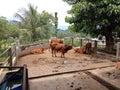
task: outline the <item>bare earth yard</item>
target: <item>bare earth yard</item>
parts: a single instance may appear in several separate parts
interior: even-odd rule
[[[27,65],[29,73],[29,77],[33,77],[35,76],[48,74],[60,72],[65,72],[75,70],[88,69],[98,67],[114,65],[114,63],[110,61],[114,61],[116,60],[115,56],[107,54],[96,52],[98,53],[93,55],[81,54],[75,53],[73,49],[69,51],[65,54],[65,58],[60,58],[60,53],[57,53],[57,57],[52,57],[51,52],[49,50],[45,50],[43,54],[32,54],[21,57],[18,61],[17,64],[18,65],[28,64]]]
[[[95,81],[92,79],[89,79],[92,81],[93,80],[93,83],[91,85],[91,87],[88,86],[90,86],[89,83],[84,80],[82,81],[86,83],[87,83],[87,87],[89,87],[89,89],[88,88],[84,89],[79,89],[82,88],[77,86],[75,87],[79,87],[76,89],[70,86],[69,88],[66,87],[69,80],[75,79],[74,74],[75,74],[74,72],[72,77],[72,73],[70,77],[68,76],[71,74],[63,75],[54,76],[47,78],[48,77],[44,78],[33,79],[31,78],[47,75],[52,75],[67,72],[72,72],[77,71],[78,73],[76,74],[79,74],[79,70],[82,73],[81,71],[88,71],[104,79],[104,78],[109,82],[111,82],[111,77],[113,82],[114,81],[119,89],[120,76],[119,77],[120,71],[115,69],[115,62],[111,62],[114,61],[116,61],[116,57],[113,55],[103,53],[99,52],[93,55],[81,54],[75,53],[73,49],[69,51],[65,54],[65,58],[61,58],[60,55],[60,53],[57,53],[57,57],[52,57],[52,56],[51,52],[47,49],[46,49],[43,54],[31,54],[21,57],[20,58],[17,62],[17,65],[20,65],[27,64],[28,71],[28,75],[30,80],[30,86],[31,90],[33,90],[35,87],[36,89],[37,90],[103,90],[103,85],[99,84],[97,85],[100,85],[93,88],[95,89],[92,89],[92,85],[96,84],[96,81]],[[114,74],[114,76],[110,77],[107,75],[110,74],[110,75]],[[81,81],[75,81],[74,84],[79,84],[77,83]],[[66,83],[66,86],[63,85],[65,84],[58,85],[61,83]],[[103,70],[107,68],[109,69],[109,71]],[[56,82],[56,79],[58,80],[60,81]],[[101,74],[101,71],[105,71],[103,72]],[[107,88],[104,90],[108,90]],[[52,81],[54,84],[51,83]],[[94,71],[95,69],[97,71]],[[67,81],[65,81],[66,79],[67,79]],[[89,75],[85,76],[86,77]],[[81,75],[80,77],[82,78]],[[46,88],[44,87],[47,86]],[[55,89],[58,88],[60,89]],[[91,71],[92,69],[93,71]],[[63,77],[67,77],[65,78]],[[116,78],[117,76],[117,80]],[[53,86],[54,85],[54,88]],[[61,89],[60,88],[61,86]],[[42,89],[39,89],[40,88]],[[64,89],[65,88],[67,89]],[[73,89],[70,89],[71,88]]]

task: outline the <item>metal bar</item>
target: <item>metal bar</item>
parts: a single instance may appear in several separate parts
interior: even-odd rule
[[[26,65],[24,65],[23,70],[23,83],[22,90],[27,90],[27,70]]]
[[[0,66],[0,68],[23,68],[23,66]]]

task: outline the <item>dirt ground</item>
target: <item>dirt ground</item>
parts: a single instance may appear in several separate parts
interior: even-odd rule
[[[114,55],[112,55],[100,52],[96,52],[96,54],[92,54],[90,55],[86,54],[82,54],[76,53],[75,54],[74,49],[70,50],[65,54],[65,58],[61,58],[60,56],[62,55],[59,53],[57,53],[57,57],[52,57],[51,51],[50,51],[47,49],[46,49],[43,54],[31,54],[24,56],[20,58],[20,62],[17,63],[20,65],[23,63],[27,62],[27,64],[28,66],[32,64],[34,66],[34,63],[36,65],[37,64],[41,64],[41,65],[49,63],[58,62],[58,60],[62,61],[66,60],[70,60],[71,61],[72,59],[73,63],[75,61],[81,60],[79,61],[92,60],[94,61],[95,60],[99,61],[97,60],[102,61],[100,60],[107,61],[105,60],[112,61],[116,61],[116,56]],[[32,63],[31,62],[32,59]],[[23,59],[25,60],[22,60]]]
[[[28,75],[30,80],[30,88],[38,87],[38,90],[39,90],[40,84],[42,88],[45,88],[42,86],[47,85],[49,87],[51,86],[49,85],[53,86],[54,85],[50,82],[56,83],[56,86],[57,85],[61,84],[56,82],[56,78],[54,82],[54,79],[46,80],[47,77],[44,79],[43,80],[38,78],[39,79],[32,79],[32,78],[46,75],[50,75],[58,73],[69,72],[83,70],[93,69],[96,70],[102,70],[101,67],[108,67],[113,69],[115,71],[110,71],[99,73],[99,75],[101,74],[103,78],[112,78],[108,75],[112,75],[112,77],[114,72],[115,78],[119,79],[119,74],[116,70],[115,65],[116,63],[112,61],[116,61],[116,57],[115,55],[105,54],[107,53],[96,52],[96,54],[89,55],[85,54],[79,54],[74,52],[74,49],[73,49],[69,51],[65,54],[65,58],[61,58],[60,55],[62,54],[58,53],[57,52],[57,57],[52,57],[51,51],[50,51],[47,49],[46,49],[43,54],[30,54],[19,58],[18,62],[17,60],[17,65],[22,66],[20,65],[27,64],[28,71]],[[52,90],[82,90],[80,89],[49,89]],[[100,85],[100,87],[96,88],[98,90],[104,90],[100,88],[104,87]],[[63,79],[61,78],[59,82],[65,83]],[[41,80],[44,81],[44,85],[41,85]],[[81,89],[84,90],[95,90],[93,89]],[[66,80],[73,80],[70,78]],[[81,80],[74,82],[77,84],[76,82],[78,82]],[[41,89],[43,90],[47,90],[48,89]],[[33,84],[36,82],[37,82],[37,84]],[[86,85],[89,86],[89,83]],[[118,82],[117,80],[117,82],[115,81],[117,84]],[[93,85],[95,84],[97,83],[93,83]],[[70,74],[66,75],[69,76],[69,75]],[[73,77],[72,75],[71,77]],[[108,80],[110,79],[106,79]],[[54,87],[50,87],[52,88]],[[64,86],[63,88],[65,88]],[[33,90],[32,88],[31,90]],[[107,90],[106,88],[105,90]],[[59,76],[58,77],[59,79]]]
[[[108,68],[97,69],[88,71],[91,73],[96,76],[100,78],[106,82],[112,84],[110,85],[114,85],[112,86],[116,88],[117,89],[111,89],[114,90],[120,90],[120,70],[116,69],[113,67],[106,67]]]
[[[45,50],[43,54],[30,54],[22,57],[18,60],[17,65],[20,65],[27,64],[28,68],[30,65],[30,67],[39,65],[50,64],[60,63],[63,64],[69,62],[73,63],[80,62],[78,63],[86,61],[90,63],[97,63],[109,61],[116,61],[116,59],[114,55],[107,54],[98,52],[95,54],[87,55],[89,54],[83,54],[75,53],[73,49],[69,51],[65,54],[65,58],[61,58],[60,56],[62,55],[59,53],[57,53],[57,57],[52,57],[51,50],[50,52],[47,48],[47,50]],[[92,62],[89,62],[90,61]]]
[[[63,71],[75,70],[80,68],[82,67],[86,67],[90,68],[89,67],[94,65],[98,66],[99,64],[104,65],[106,62],[106,64],[110,64],[112,63],[113,65],[113,62],[110,61],[116,61],[116,59],[114,55],[111,55],[103,53],[98,52],[95,54],[90,55],[84,54],[79,54],[74,52],[74,49],[73,49],[69,51],[65,54],[65,58],[61,58],[60,55],[62,54],[58,53],[57,52],[57,57],[52,57],[51,51],[50,51],[47,49],[46,49],[43,54],[32,54],[21,57],[17,62],[17,65],[22,66],[20,65],[27,64],[27,66],[29,70],[29,75],[31,75],[32,73],[32,75],[36,73],[36,72],[40,74],[42,73],[43,74],[48,72],[49,74],[50,70],[52,72],[58,72],[62,70]],[[38,72],[37,70],[38,68]]]
[[[104,86],[103,86],[99,83],[93,79],[89,76],[84,73],[80,72],[79,73],[75,73],[63,75],[55,76],[44,78],[37,79],[31,80],[29,82],[30,86],[30,90],[35,90],[33,89],[40,90],[110,90],[108,89]]]

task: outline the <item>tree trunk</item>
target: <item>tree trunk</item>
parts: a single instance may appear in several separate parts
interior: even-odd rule
[[[112,52],[114,44],[114,40],[112,36],[112,31],[111,30],[109,31],[108,32],[105,36],[106,36],[106,45],[105,50],[108,52]]]
[[[32,41],[34,42],[36,39],[36,33],[34,28],[32,31]]]

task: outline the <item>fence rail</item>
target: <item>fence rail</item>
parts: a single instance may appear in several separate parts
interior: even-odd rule
[[[17,69],[18,71],[16,72],[16,71],[14,73],[17,73],[17,72],[20,71],[20,73],[22,73],[22,90],[28,90],[29,88],[28,88],[28,70],[27,70],[27,66],[25,65],[24,66],[15,66],[13,65],[13,58],[15,57],[14,55],[15,55],[16,52],[17,51],[13,50],[10,48],[7,49],[2,54],[0,54],[0,57],[3,57],[4,55],[7,54],[7,57],[4,59],[4,61],[2,62],[2,65],[0,65],[0,74],[2,74],[3,73],[3,70],[9,69],[7,71],[9,71],[10,70],[12,72],[12,70],[14,70]],[[3,84],[8,81],[6,80],[4,82],[3,81],[0,83],[0,86]],[[14,49],[17,48],[15,47]],[[19,69],[19,70],[18,69]]]
[[[13,56],[11,48],[6,49],[1,55],[0,53],[0,57],[3,57],[6,53],[7,55],[7,56],[5,60],[3,61],[4,65],[2,66],[6,65],[7,62],[8,64],[8,66],[12,66],[12,58]],[[6,62],[6,63],[5,64],[5,62]]]
[[[7,53],[9,48],[7,49],[1,54],[0,53],[0,57],[1,57],[5,54]]]

